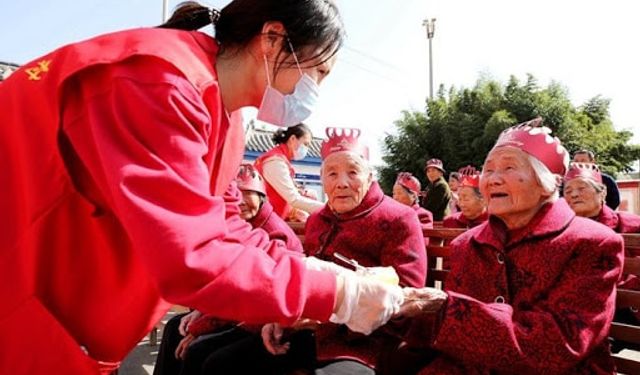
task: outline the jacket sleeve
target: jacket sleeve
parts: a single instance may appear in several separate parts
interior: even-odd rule
[[[619,236],[612,236],[601,240],[589,241],[582,244],[553,289],[544,294],[538,302],[530,306],[516,306],[500,303],[485,303],[465,295],[450,291],[442,322],[434,342],[435,348],[461,363],[506,373],[565,373],[572,369],[599,344],[607,337],[615,306],[615,285],[620,275],[623,257],[623,246]]]
[[[427,272],[426,263],[426,252],[424,239],[421,225],[414,210],[407,210],[407,214],[393,220],[389,233],[392,234],[385,242],[381,255],[381,266],[392,266],[396,271],[399,277],[401,286],[422,287],[425,285]]]
[[[83,73],[76,81],[76,88],[66,91],[63,128],[94,183],[94,187],[104,199],[107,207],[124,227],[142,261],[156,281],[162,296],[170,302],[191,307],[220,318],[257,322],[277,321],[288,325],[302,316],[326,321],[332,312],[335,296],[335,277],[327,273],[306,270],[300,256],[287,256],[279,241],[269,242],[265,231],[251,231],[250,226],[237,216],[237,190],[233,185],[224,196],[213,196],[210,191],[212,177],[203,159],[209,151],[209,137],[221,137],[216,113],[209,113],[201,97],[185,78],[166,64],[151,58],[141,58],[113,65],[104,65]]]
[[[447,211],[448,206],[451,199],[451,193],[445,181],[441,180],[434,184],[433,188],[428,191],[425,202],[424,208],[428,210],[433,214],[434,220],[442,220]]]

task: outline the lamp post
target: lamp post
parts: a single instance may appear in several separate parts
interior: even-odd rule
[[[432,51],[432,40],[434,36],[435,28],[435,23],[436,19],[434,17],[430,19],[424,19],[422,25],[426,27],[426,31],[427,35],[429,51],[429,98],[432,99],[433,97],[433,74]]]
[[[169,1],[167,0],[163,0],[162,13],[162,21],[163,23],[166,22],[169,17],[168,15],[169,3],[168,5]]]

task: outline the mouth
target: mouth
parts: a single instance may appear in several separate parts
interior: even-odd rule
[[[508,194],[506,193],[496,192],[498,193],[491,193],[490,196],[491,199],[499,199],[508,197]]]

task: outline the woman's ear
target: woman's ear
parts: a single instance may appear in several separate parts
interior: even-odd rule
[[[283,43],[286,36],[286,31],[282,23],[277,21],[264,22],[260,38],[260,46],[262,54],[268,57],[273,57],[282,50]]]

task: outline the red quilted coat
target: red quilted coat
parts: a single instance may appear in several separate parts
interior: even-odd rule
[[[433,374],[614,374],[614,365],[610,355],[607,338],[615,307],[616,283],[620,277],[623,258],[623,244],[621,238],[608,228],[581,217],[576,217],[564,200],[545,205],[525,228],[510,233],[501,221],[493,216],[488,222],[468,231],[452,242],[451,273],[445,286],[449,297],[434,336],[425,329],[421,337],[442,353],[432,363],[421,371],[420,375]],[[416,338],[415,332],[410,336]]]
[[[469,219],[460,211],[446,217],[443,221],[443,227],[448,228],[461,228],[465,229],[472,228],[479,225],[488,220],[488,215],[487,210],[479,216],[474,219]]]
[[[422,225],[423,228],[433,228],[433,216],[431,212],[423,208],[416,203],[411,207],[416,211],[419,220]]]
[[[378,184],[374,182],[359,206],[349,213],[337,217],[328,206],[311,215],[306,224],[305,248],[308,254],[339,263],[332,255],[335,251],[354,260],[365,266],[393,266],[400,278],[400,286],[424,287],[426,276],[426,253],[421,226],[413,209],[384,195]],[[379,355],[396,348],[399,342],[399,327],[388,324],[375,331],[369,336],[365,336],[351,332],[345,327],[328,323],[323,325],[316,331],[317,353],[319,361],[343,358],[355,359],[372,367],[378,366]]]

